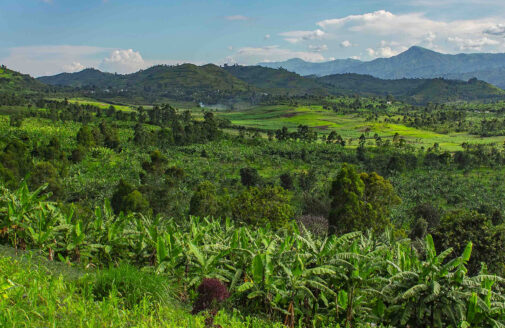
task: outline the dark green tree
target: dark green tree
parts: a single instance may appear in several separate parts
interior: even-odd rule
[[[365,231],[369,229],[378,232],[383,231],[386,227],[390,225],[389,219],[390,207],[399,203],[400,199],[395,193],[390,182],[382,177],[375,173],[368,174],[364,173],[359,174],[353,166],[344,163],[342,168],[333,182],[330,190],[331,206],[329,217],[329,223],[331,231],[336,232]]]

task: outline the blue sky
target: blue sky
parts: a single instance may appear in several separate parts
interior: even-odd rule
[[[396,55],[414,44],[447,53],[474,52],[505,52],[505,0],[411,0],[397,1],[359,0],[272,0],[268,1],[258,0],[200,0],[0,0],[0,63],[17,70],[36,76],[78,71],[86,67],[95,67],[105,71],[127,73],[158,64],[173,64],[185,62],[222,64],[227,63],[254,64],[263,61],[279,61],[297,57],[314,62],[331,60],[337,58],[353,58],[365,60]]]

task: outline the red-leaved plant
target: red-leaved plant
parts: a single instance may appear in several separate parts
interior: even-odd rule
[[[206,320],[206,324],[208,327],[212,326],[214,318],[217,313],[219,309],[220,304],[226,300],[230,296],[225,285],[221,281],[217,279],[204,278],[202,282],[197,289],[198,295],[193,305],[192,314],[197,314],[202,311],[207,311],[209,315]]]

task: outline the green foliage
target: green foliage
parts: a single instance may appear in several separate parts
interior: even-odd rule
[[[330,227],[335,231],[346,232],[359,230],[364,231],[371,229],[375,231],[383,231],[389,224],[389,217],[390,207],[397,204],[401,201],[395,193],[391,184],[382,177],[375,173],[368,174],[364,173],[358,174],[354,167],[346,164],[345,163],[333,183],[330,193],[332,200],[332,204],[329,219]]]
[[[287,325],[344,326],[356,326],[372,322],[385,325],[436,326],[458,326],[464,322],[484,326],[505,320],[504,304],[505,300],[501,294],[503,279],[483,272],[476,276],[468,276],[466,267],[472,251],[471,243],[464,248],[461,256],[449,259],[452,248],[437,255],[432,237],[428,236],[422,246],[426,255],[418,255],[408,240],[396,241],[389,232],[376,237],[355,233],[315,237],[305,229],[299,232],[295,223],[287,229],[274,230],[267,227],[260,228],[234,225],[230,220],[223,222],[192,217],[183,226],[172,221],[138,215],[115,216],[107,204],[101,209],[97,209],[92,220],[87,224],[73,218],[72,214],[64,216],[60,210],[25,189],[18,191],[18,196],[7,193],[3,204],[4,212],[12,207],[10,216],[2,215],[2,225],[11,222],[13,218],[22,218],[24,230],[8,230],[9,241],[15,245],[15,234],[22,237],[27,247],[38,247],[43,252],[55,252],[58,258],[68,261],[69,257],[80,261],[106,264],[115,261],[128,261],[148,268],[154,265],[156,272],[168,274],[160,276],[137,272],[130,266],[121,266],[100,272],[92,290],[101,306],[116,297],[116,309],[132,312],[150,302],[157,304],[164,302],[164,280],[169,284],[179,284],[182,297],[187,299],[204,278],[216,278],[227,284],[231,295],[230,306],[252,313],[266,313],[271,320],[283,320]],[[43,225],[38,217],[50,219]],[[163,314],[162,305],[154,309]],[[18,283],[15,276],[10,275],[11,281]],[[49,238],[37,237],[50,234]]]
[[[505,261],[505,254],[501,251],[503,243],[505,242],[505,231],[503,226],[494,226],[491,219],[482,214],[473,211],[463,210],[456,210],[446,213],[441,219],[440,224],[434,229],[433,234],[436,244],[440,248],[453,247],[456,252],[462,252],[468,242],[472,242],[474,246],[473,249],[473,256],[468,263],[468,267],[471,273],[475,273],[479,271],[481,267],[481,263],[486,263],[492,271],[502,273],[504,269]]]
[[[86,277],[86,271],[81,271],[67,265],[58,265],[46,262],[29,254],[19,257],[9,254],[5,255],[1,247],[0,266],[0,327],[16,327],[20,326],[35,327],[55,326],[60,327],[153,327],[176,328],[183,327],[206,328],[204,315],[192,315],[177,300],[152,297],[151,291],[136,283],[145,282],[154,282],[163,283],[163,277],[148,276],[137,269],[130,268],[127,272],[128,277],[123,280],[128,282],[128,291],[133,292],[135,296],[147,295],[132,306],[126,306],[129,301],[128,295],[121,295],[114,289],[102,299],[98,300],[86,290],[92,289],[95,282],[95,276],[92,272]],[[216,315],[215,322],[225,328],[280,328],[281,324],[274,324],[249,316],[243,316],[236,312],[221,312]],[[109,285],[114,275],[120,282],[122,277],[104,272],[98,272],[96,283]],[[155,295],[162,291],[151,286]]]
[[[166,279],[162,276],[146,272],[142,272],[135,268],[127,264],[121,264],[117,267],[113,267],[108,269],[97,271],[92,287],[92,292],[97,300],[107,299],[111,295],[116,295],[123,299],[125,307],[130,309],[146,300],[155,303],[164,305],[168,304],[170,296],[170,291]]]
[[[257,186],[261,185],[261,181],[262,181],[261,177],[258,172],[255,168],[245,167],[247,168],[244,168],[240,169],[240,175],[242,184],[247,187],[256,186]]]
[[[124,212],[124,213],[133,212],[143,212],[149,208],[149,203],[139,191],[129,184],[122,179],[121,179],[118,184],[111,200],[111,204],[116,214],[117,213]]]
[[[280,187],[276,186],[267,186],[265,187],[252,187],[245,190],[232,200],[232,214],[234,218],[242,222],[258,226],[269,224],[275,227],[283,227],[294,214],[294,210],[290,204],[291,195],[287,191]]]
[[[189,212],[190,215],[199,216],[206,216],[219,217],[222,212],[222,208],[224,207],[224,204],[220,203],[217,197],[217,188],[209,181],[204,181],[198,185],[195,192],[192,197],[190,201]]]
[[[34,167],[31,173],[29,181],[30,186],[34,189],[41,187],[47,184],[46,191],[51,193],[54,198],[58,198],[62,196],[63,190],[61,179],[57,170],[50,162],[38,162]]]

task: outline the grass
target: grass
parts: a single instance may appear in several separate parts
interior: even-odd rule
[[[90,105],[98,107],[102,109],[108,109],[111,105],[115,107],[116,109],[117,110],[129,112],[134,111],[134,109],[132,106],[124,105],[113,104],[99,101],[91,99],[81,98],[70,98],[67,102],[74,103],[84,105]],[[57,98],[52,99],[55,100],[61,101],[64,99]]]
[[[328,134],[332,131],[336,131],[345,139],[351,138],[355,140],[367,130],[367,138],[372,139],[368,142],[373,144],[373,137],[376,132],[383,139],[390,139],[397,133],[413,146],[426,148],[431,147],[434,143],[438,143],[442,149],[452,151],[462,150],[461,143],[468,142],[474,144],[501,144],[505,138],[501,136],[495,137],[482,137],[463,132],[443,134],[407,126],[400,123],[385,123],[386,115],[379,116],[378,121],[367,121],[363,115],[351,114],[338,114],[330,110],[326,110],[319,106],[304,106],[300,107],[282,105],[278,106],[260,106],[247,111],[218,113],[220,117],[226,118],[236,125],[265,130],[276,130],[284,126],[293,131],[301,124],[306,125],[317,130],[320,134]],[[356,146],[356,141],[350,145]]]
[[[131,306],[127,306],[128,299],[114,288],[98,301],[90,290],[100,279],[104,279],[103,275],[95,275],[93,271],[71,267],[61,263],[55,263],[47,261],[30,252],[21,255],[6,247],[0,247],[0,327],[170,327],[186,327],[203,328],[205,319],[203,315],[194,316],[189,313],[190,307],[167,297],[164,303],[155,298],[138,293],[139,290],[153,289],[157,286],[141,285],[145,280],[145,274],[132,267],[118,271],[123,273],[128,271],[128,279],[137,297]],[[257,328],[282,327],[256,318],[244,317],[237,313],[220,312],[214,322],[224,327],[246,327]],[[122,279],[117,275],[115,279]]]

